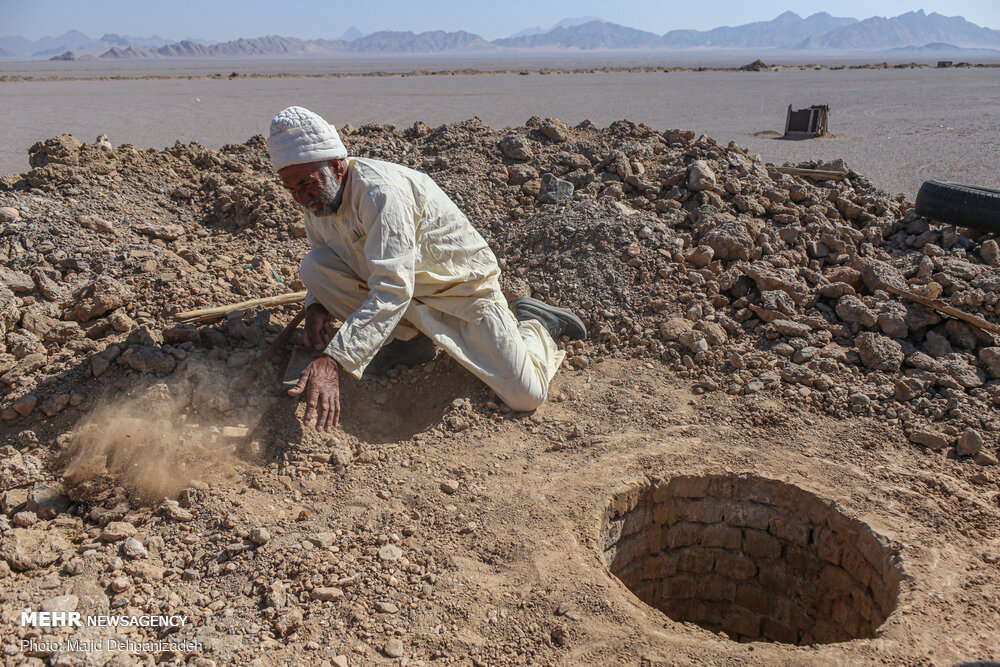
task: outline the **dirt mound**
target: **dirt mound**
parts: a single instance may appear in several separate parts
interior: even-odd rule
[[[448,358],[382,378],[346,383],[344,427],[332,437],[304,429],[278,388],[276,362],[249,392],[232,392],[232,384],[272,341],[295,308],[242,312],[203,325],[175,325],[174,312],[303,289],[296,272],[307,245],[299,213],[272,173],[262,137],[212,152],[195,143],[160,150],[82,143],[66,134],[31,147],[31,171],[0,182],[0,366],[2,430],[0,552],[15,569],[53,574],[69,588],[98,587],[97,605],[134,610],[154,593],[195,620],[180,636],[208,638],[204,653],[225,662],[248,662],[264,651],[316,651],[339,664],[379,664],[403,637],[407,654],[426,661],[475,656],[476,664],[664,664],[679,655],[779,664],[802,659],[758,644],[758,653],[641,608],[624,586],[614,588],[600,557],[601,518],[579,508],[604,507],[620,475],[756,473],[783,480],[788,465],[806,490],[847,504],[849,520],[871,516],[934,590],[944,590],[959,612],[918,606],[902,579],[899,609],[883,625],[868,607],[886,586],[851,597],[835,629],[803,625],[792,635],[733,619],[735,600],[698,600],[711,614],[675,616],[739,638],[775,637],[804,644],[850,636],[892,637],[872,650],[833,643],[822,651],[832,661],[924,659],[904,614],[925,608],[938,629],[994,611],[936,568],[941,550],[952,573],[996,567],[996,476],[1000,349],[994,334],[898,296],[909,290],[997,324],[1000,254],[996,242],[973,231],[936,226],[840,163],[795,166],[843,173],[843,178],[816,181],[785,173],[738,148],[686,131],[653,129],[621,120],[606,128],[533,117],[524,127],[495,131],[476,119],[437,128],[370,125],[342,130],[351,154],[396,161],[431,174],[480,230],[500,259],[507,295],[528,294],[579,312],[590,332],[589,342],[562,342],[568,358],[545,407],[532,416],[513,414]],[[73,541],[78,553],[49,549],[54,558],[29,558],[50,533]],[[42,576],[18,574],[34,602],[45,596]],[[660,591],[646,599],[671,612],[679,605]],[[137,537],[118,556],[124,521]],[[966,647],[985,648],[990,640],[968,634]],[[805,595],[781,584],[774,599]],[[975,652],[945,649],[952,662]]]

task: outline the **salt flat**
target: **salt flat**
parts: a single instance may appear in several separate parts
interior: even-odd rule
[[[995,187],[1000,186],[1000,70],[970,69],[801,70],[766,72],[706,72],[413,76],[390,76],[355,78],[277,78],[18,81],[0,83],[0,122],[4,128],[0,150],[0,173],[27,171],[27,148],[34,142],[68,131],[87,142],[106,132],[114,145],[129,142],[141,148],[170,146],[176,141],[198,141],[212,149],[266,132],[270,116],[285,106],[296,103],[318,111],[336,124],[392,123],[402,126],[421,120],[432,126],[477,116],[493,127],[520,125],[533,115],[557,117],[572,125],[588,118],[601,127],[623,118],[659,129],[686,128],[705,133],[722,142],[734,141],[771,162],[841,159],[891,193],[903,192],[912,200],[922,180],[937,177]],[[789,142],[760,134],[782,130],[787,105],[830,104],[832,138]]]

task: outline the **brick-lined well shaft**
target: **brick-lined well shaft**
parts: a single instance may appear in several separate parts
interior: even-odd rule
[[[846,516],[829,503],[793,485],[754,476],[680,476],[661,482],[633,486],[615,495],[608,508],[602,532],[602,546],[607,567],[642,601],[659,609],[674,620],[691,622],[739,641],[772,641],[804,645],[838,642],[871,637],[895,607],[901,574],[896,556],[866,524]]]

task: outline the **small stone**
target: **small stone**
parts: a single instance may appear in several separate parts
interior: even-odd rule
[[[376,607],[380,613],[394,614],[400,610],[397,605],[391,602],[380,602],[382,601],[376,603]]]
[[[947,437],[939,432],[928,430],[918,430],[911,433],[909,437],[910,441],[916,444],[924,445],[931,449],[936,451],[944,449],[948,447],[950,443]]]
[[[233,440],[237,440],[245,438],[249,435],[251,429],[241,426],[234,427],[228,426],[222,428],[222,436],[227,439]]]
[[[380,548],[378,552],[378,558],[383,561],[393,561],[397,560],[403,556],[403,552],[397,545],[389,544]]]
[[[164,500],[159,509],[163,512],[163,514],[176,521],[185,522],[193,520],[194,516],[192,512],[180,507],[179,503],[175,500]]]
[[[146,548],[143,544],[133,537],[128,537],[123,544],[123,553],[130,558],[145,558],[148,556],[148,552]]]
[[[446,480],[440,483],[440,489],[445,493],[450,495],[455,493],[459,490],[460,482],[456,480]]]
[[[61,489],[56,486],[50,486],[43,483],[37,483],[29,493],[27,499],[26,509],[33,512],[42,519],[52,519],[69,508],[70,499],[63,494]]]
[[[319,587],[314,589],[310,592],[310,596],[313,600],[334,602],[341,599],[344,595],[343,591],[337,587]]]
[[[254,544],[261,545],[266,544],[271,538],[270,532],[266,528],[258,527],[251,531],[249,538]]]
[[[384,654],[388,657],[393,658],[397,658],[403,656],[403,644],[401,640],[393,638],[387,641],[383,649]]]
[[[111,585],[112,590],[119,593],[129,590],[131,587],[131,581],[128,577],[120,576],[112,580]]]
[[[540,189],[537,198],[540,203],[547,204],[556,204],[571,199],[574,191],[574,186],[570,182],[560,179],[549,173],[542,174]]]
[[[317,547],[324,548],[330,547],[336,539],[335,533],[327,532],[319,533],[307,537],[307,540]]]
[[[503,138],[498,145],[501,151],[509,158],[524,161],[530,160],[534,155],[528,140],[518,135],[510,134]]]
[[[0,223],[6,223],[16,221],[20,216],[18,209],[11,207],[0,207]]]
[[[960,456],[973,456],[979,453],[983,445],[983,439],[980,433],[974,429],[968,428],[962,434],[959,438],[956,445],[956,453]]]
[[[685,256],[686,261],[699,268],[703,268],[712,262],[715,252],[711,246],[705,245],[699,245],[688,252]]]
[[[37,515],[31,511],[21,511],[14,514],[12,518],[14,525],[22,527],[27,527],[36,524],[39,520]]]
[[[981,465],[988,466],[997,465],[998,461],[997,457],[991,453],[985,451],[981,451],[973,457],[975,462]]]
[[[50,598],[42,602],[41,606],[41,610],[47,612],[69,612],[76,611],[79,603],[79,599],[77,595],[68,594]]]
[[[102,539],[110,542],[119,541],[134,535],[136,530],[134,526],[130,523],[121,521],[113,521],[106,525],[101,535]]]
[[[898,371],[902,364],[904,357],[900,343],[884,335],[872,332],[865,332],[858,335],[855,340],[862,362],[866,367],[883,371]]]
[[[770,322],[771,328],[784,335],[794,337],[808,337],[811,332],[811,328],[807,325],[784,319],[775,319]]]
[[[693,161],[688,169],[688,187],[693,190],[699,191],[713,189],[716,184],[716,176],[706,161],[700,160]]]
[[[337,655],[331,659],[332,667],[349,667],[348,659],[347,659],[346,655]]]
[[[277,616],[274,622],[274,627],[279,636],[286,636],[301,626],[303,621],[304,615],[302,611],[296,607],[292,607]]]

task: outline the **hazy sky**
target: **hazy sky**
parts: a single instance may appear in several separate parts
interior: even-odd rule
[[[460,0],[301,0],[19,0],[0,0],[0,35],[18,35],[32,39],[77,29],[95,38],[109,32],[143,37],[155,34],[168,39],[201,38],[220,41],[273,34],[305,38],[337,38],[353,24],[366,33],[381,30],[466,30],[493,40],[533,26],[547,28],[567,17],[591,16],[660,34],[673,29],[705,29],[771,19],[789,9],[803,16],[819,11],[862,19],[874,16],[892,16],[919,9],[951,16],[960,15],[981,26],[1000,29],[1000,0],[841,0],[837,2],[810,0],[787,1],[735,0],[638,0],[610,2],[606,0],[548,0],[503,0],[495,2]]]

